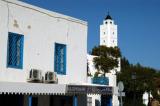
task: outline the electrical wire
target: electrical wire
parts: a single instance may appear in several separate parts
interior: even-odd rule
[[[57,17],[53,15],[39,10],[34,8],[29,7],[15,3],[10,1],[4,0],[2,0],[2,1],[12,4],[16,5],[29,9],[42,13],[51,17],[54,18],[66,20],[72,22],[78,23],[83,25],[87,25],[88,24],[84,22],[86,21],[81,21],[81,22],[77,19],[73,19],[71,16],[70,19],[68,15],[68,18],[61,17]]]

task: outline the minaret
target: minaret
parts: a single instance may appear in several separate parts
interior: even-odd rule
[[[117,26],[118,25],[114,24],[114,20],[112,18],[109,14],[108,12],[108,14],[104,20],[103,19],[103,23],[104,24],[100,25],[100,45],[104,45],[108,47],[113,47],[118,46],[117,30]],[[111,71],[112,74],[115,74],[116,72],[120,72],[120,66],[121,68],[120,63],[120,58],[118,59],[119,63],[118,67],[112,70]]]
[[[108,47],[113,47],[118,46],[117,31],[117,26],[114,22],[114,21],[110,15],[109,16],[109,12],[108,14],[104,20],[103,19],[103,23],[104,24],[100,25],[100,45],[104,45]],[[113,86],[115,89],[117,85],[116,81],[117,83],[117,79],[116,72],[120,72],[120,57],[118,60],[119,62],[118,67],[111,70],[109,71],[111,72],[106,74],[106,75],[109,79],[109,86]],[[118,106],[118,97],[116,93],[114,95],[113,93],[112,100],[113,106]],[[115,91],[118,92],[118,90]]]
[[[112,18],[109,14],[108,12],[108,14],[104,20],[103,19],[103,23],[104,24],[100,25],[100,45],[104,45],[108,47],[113,47],[118,46],[117,41],[118,43],[117,38],[117,26],[118,25],[114,24],[114,20]]]

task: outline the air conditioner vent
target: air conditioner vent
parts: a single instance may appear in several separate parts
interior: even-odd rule
[[[41,71],[37,69],[31,69],[29,73],[29,81],[41,81],[42,80]]]
[[[48,83],[57,83],[58,82],[57,77],[57,76],[56,72],[52,72],[48,71],[47,73],[46,71],[45,78],[45,82]]]

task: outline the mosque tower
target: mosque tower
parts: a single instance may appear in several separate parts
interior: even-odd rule
[[[110,15],[109,16],[109,12],[108,14],[104,20],[103,19],[103,23],[104,24],[100,25],[100,45],[104,45],[108,47],[114,47],[118,46],[117,30],[117,26],[114,22],[114,21]],[[109,71],[112,73],[107,73],[106,75],[109,79],[109,86],[113,86],[116,90],[118,93],[117,86],[117,78],[116,74],[118,71],[119,73],[121,68],[120,61],[120,57],[118,60],[119,62],[118,67],[111,70]],[[119,106],[118,103],[119,105],[118,97],[116,93],[114,95],[113,93],[112,100],[113,106]]]
[[[104,45],[108,47],[113,47],[118,46],[117,35],[117,26],[118,25],[114,24],[114,20],[112,18],[109,14],[108,12],[108,14],[104,20],[103,19],[103,23],[104,24],[100,25],[100,45]]]

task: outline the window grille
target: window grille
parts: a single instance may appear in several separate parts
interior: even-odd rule
[[[56,43],[55,46],[55,72],[57,72],[59,74],[66,74],[66,45],[62,44],[60,44]]]
[[[24,36],[19,34],[9,32],[8,39],[8,50],[7,65],[8,67],[17,68],[21,68],[22,70],[23,64],[23,42]]]

